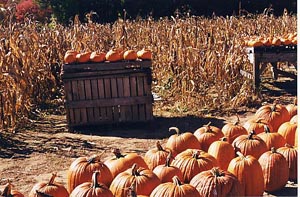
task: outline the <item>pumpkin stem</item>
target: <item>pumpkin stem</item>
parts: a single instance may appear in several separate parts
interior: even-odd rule
[[[47,185],[53,185],[54,183],[55,178],[57,177],[57,173],[55,172],[56,173],[52,173],[52,175]]]
[[[178,176],[174,176],[172,179],[174,184],[178,186],[182,185],[182,184]]]
[[[224,142],[228,142],[228,138],[227,137],[223,137],[219,139],[221,140],[220,141]]]
[[[237,113],[236,115],[237,119],[235,123],[234,124],[235,126],[239,125],[240,121],[240,119]]]
[[[137,164],[135,162],[132,167],[132,175],[134,176],[138,176],[139,175],[138,168]]]
[[[254,135],[255,135],[255,131],[251,131],[248,136],[247,139],[252,140]]]
[[[128,187],[129,192],[128,197],[137,197],[136,188],[136,180],[134,180],[129,188]]]
[[[272,153],[276,153],[276,148],[275,147],[271,147],[271,151]]]
[[[268,125],[264,125],[264,132],[267,133],[271,133],[270,129]]]
[[[117,148],[113,150],[113,152],[117,159],[118,158],[125,157],[125,156],[121,154],[120,149]]]
[[[95,163],[96,161],[100,161],[101,157],[104,153],[103,151],[101,154],[97,155],[96,154],[92,156],[87,159],[88,163]]]
[[[54,197],[43,192],[36,190],[37,197]]]
[[[164,150],[163,147],[162,147],[160,142],[158,141],[156,142],[156,146],[158,150],[159,151],[163,151]]]
[[[196,150],[198,151],[194,151],[192,157],[196,159],[198,159],[199,155],[200,155],[200,151]]]
[[[98,182],[98,176],[100,176],[100,171],[95,171],[92,176],[92,188],[99,188],[100,186],[100,184]]]
[[[11,191],[12,185],[10,181],[9,180],[5,187],[2,193],[2,196],[5,197],[11,197]]]
[[[224,172],[221,172],[219,168],[215,167],[211,169],[211,173],[216,177],[224,176]]]
[[[244,159],[245,158],[247,158],[239,151],[237,151],[236,154],[240,157]]]
[[[289,148],[293,148],[293,146],[288,143],[287,144],[286,142],[285,147]]]
[[[175,131],[178,136],[180,133],[179,129],[176,127],[170,127],[169,129],[169,133],[171,131]]]
[[[171,151],[169,151],[169,153],[166,159],[165,167],[166,165],[166,167],[170,167],[170,166],[172,155]]]

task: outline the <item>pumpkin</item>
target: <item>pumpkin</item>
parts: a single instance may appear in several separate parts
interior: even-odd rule
[[[138,58],[137,53],[135,50],[126,50],[123,55],[123,59],[126,60],[136,60]]]
[[[153,171],[158,177],[160,179],[161,183],[170,182],[172,182],[172,178],[175,176],[178,176],[180,180],[183,180],[183,175],[181,171],[178,167],[171,165],[172,157],[171,151],[167,157],[165,163],[166,164],[159,165],[154,168]]]
[[[187,149],[200,149],[200,144],[196,137],[190,132],[188,132],[180,133],[179,129],[176,127],[171,127],[170,126],[169,131],[174,131],[177,133],[170,136],[167,141],[165,147],[170,149],[176,152],[177,154]]]
[[[239,156],[231,160],[230,164],[229,162],[228,170],[226,170],[236,176],[240,183],[241,192],[241,196],[262,196],[264,191],[264,177],[263,173],[262,168],[260,164],[256,158],[250,155],[245,156],[240,152],[238,150],[237,155]]]
[[[0,196],[7,197],[24,197],[24,195],[20,192],[16,190],[12,189],[13,186],[10,181],[5,185],[5,186],[2,192],[2,194],[0,191]]]
[[[272,45],[276,46],[280,46],[282,44],[280,39],[276,37],[275,36],[272,40]]]
[[[297,128],[297,124],[295,123],[290,122],[286,122],[284,123],[279,127],[278,132],[281,136],[282,135],[288,144],[293,145],[295,144],[295,135]]]
[[[136,190],[136,182],[133,182],[129,188],[127,189],[127,193],[126,197],[149,197],[149,195],[137,195]]]
[[[193,186],[187,183],[186,184],[182,183],[179,177],[175,176],[172,178],[173,182],[169,182],[163,183],[159,185],[151,192],[150,197],[200,197],[200,195],[196,188]]]
[[[295,139],[294,146],[297,147],[298,147],[298,131],[299,129],[298,126],[295,132]]]
[[[288,144],[285,144],[285,146],[277,149],[277,152],[282,154],[284,156],[288,163],[289,173],[289,180],[293,181],[297,181],[297,147],[292,146]]]
[[[297,124],[298,122],[298,115],[297,114],[293,116],[290,120],[290,122]]]
[[[255,136],[255,132],[251,132],[250,134],[246,135],[242,135],[238,137],[234,140],[232,144],[235,150],[236,151],[240,151],[242,154],[247,155],[251,155],[258,159],[264,152],[268,151],[266,143],[259,137],[256,134]]]
[[[89,61],[90,59],[91,52],[80,52],[82,53],[78,53],[76,56],[77,62],[80,63],[85,63]]]
[[[166,159],[169,154],[169,152],[172,152],[172,150],[167,148],[165,149],[162,147],[159,141],[157,141],[156,146],[156,148],[148,150],[145,154],[144,157],[144,159],[150,170],[152,170],[157,166],[163,164],[164,164]],[[176,154],[172,153],[173,156],[176,156]]]
[[[67,181],[68,191],[71,193],[75,187],[81,184],[82,183],[91,181],[93,173],[96,171],[100,171],[100,172],[102,176],[99,176],[99,180],[98,181],[104,184],[109,187],[109,186],[113,179],[112,173],[111,173],[109,168],[102,162],[100,156],[98,155],[94,155],[90,157],[79,157],[72,162],[68,170],[67,175]]]
[[[64,58],[64,63],[69,64],[75,63],[77,61],[76,56],[78,53],[78,52],[73,50],[69,50],[65,53]]]
[[[36,197],[54,197],[51,195],[49,195],[45,193],[41,192],[37,190],[36,191]]]
[[[107,166],[112,174],[113,178],[115,178],[119,173],[124,171],[131,167],[135,162],[138,166],[148,169],[148,166],[142,157],[136,153],[133,152],[129,153],[122,154],[120,150],[121,149],[114,149],[113,152],[114,156],[105,160],[104,164]]]
[[[265,129],[265,126],[269,126],[268,127],[271,132],[274,132],[273,129],[272,125],[267,122],[267,121],[262,118],[256,118],[255,116],[250,118],[243,124],[243,126],[247,131],[249,133],[252,131],[254,131],[256,134],[263,133]]]
[[[268,192],[271,192],[276,191],[284,187],[286,184],[288,180],[289,176],[289,170],[287,161],[284,156],[280,153],[279,154],[273,146],[270,151],[268,151],[261,155],[261,156],[258,161],[259,161],[260,165],[261,165],[264,176],[264,190]]]
[[[206,125],[204,125],[196,130],[194,133],[194,134],[199,142],[200,144],[201,149],[205,151],[208,151],[209,146],[215,141],[219,140],[220,138],[224,136],[220,128],[211,125],[211,122],[210,122]]]
[[[121,50],[112,49],[108,51],[105,56],[105,59],[110,62],[114,62],[121,61],[123,58],[123,54]]]
[[[219,167],[223,170],[227,170],[228,166],[230,162],[235,156],[235,151],[231,143],[228,142],[226,137],[224,137],[219,140],[212,143],[209,148],[208,150],[208,154],[212,155],[218,161]]]
[[[145,168],[140,167],[139,168],[137,164],[133,164],[132,167],[122,172],[115,177],[111,184],[109,189],[110,189],[115,196],[126,196],[127,192],[126,189],[129,188],[134,182],[136,185],[136,191],[137,195],[150,195],[150,194],[154,188],[158,186],[160,182],[159,178],[150,170]]]
[[[297,114],[297,97],[295,97],[293,103],[286,105],[286,108],[291,118],[295,115]]]
[[[100,63],[98,62],[103,62],[105,61],[105,57],[106,53],[102,52],[97,52],[95,51],[91,53],[90,56],[90,61],[93,62]]]
[[[36,197],[37,195],[37,191],[53,197],[68,197],[69,195],[69,193],[65,187],[61,184],[54,181],[56,176],[56,173],[53,173],[49,181],[48,182],[42,181],[35,184],[31,190],[29,194],[29,197]]]
[[[205,151],[197,149],[188,149],[178,154],[175,158],[171,163],[171,165],[176,167],[180,169],[183,175],[183,180],[185,183],[189,183],[192,178],[197,174],[203,171],[208,170],[219,165],[216,159]]]
[[[276,101],[272,104],[265,105],[261,107],[256,111],[255,116],[257,118],[261,118],[265,120],[272,126],[274,132],[277,132],[280,125],[290,120],[290,118],[289,114],[287,110],[284,105],[279,104],[278,105]]]
[[[283,137],[283,136],[276,132],[270,132],[270,131],[268,127],[269,126],[265,126],[265,132],[261,133],[256,136],[260,137],[266,144],[267,148],[267,150],[271,150],[271,147],[275,147],[276,149],[284,146],[286,142],[286,141]]]
[[[190,184],[196,188],[201,196],[216,196],[220,197],[235,196],[241,196],[242,192],[241,190],[240,183],[236,177],[236,176],[229,172],[215,167],[211,169],[206,171],[201,172],[193,177],[191,181],[190,180]]]
[[[150,50],[142,48],[144,49],[137,51],[137,56],[139,59],[146,60],[151,60],[152,58],[152,52]]]
[[[247,134],[247,131],[240,123],[239,117],[237,115],[237,121],[233,123],[228,123],[223,126],[221,130],[224,135],[227,139],[229,143],[231,143],[233,142],[235,138],[239,137],[238,136]]]
[[[98,197],[112,197],[114,196],[107,186],[105,184],[97,182],[100,178],[99,177],[101,172],[97,171],[95,171],[92,176],[92,180],[88,182],[83,183],[79,185],[71,192],[70,197],[91,197],[89,196]]]

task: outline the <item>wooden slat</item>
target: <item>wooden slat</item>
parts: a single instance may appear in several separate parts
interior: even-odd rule
[[[124,100],[130,98],[130,77],[124,77],[123,80],[123,84],[124,96]],[[121,109],[124,110],[125,116],[125,121],[132,120],[132,112],[130,104],[132,103],[128,103],[127,105],[122,105],[125,106]]]
[[[117,78],[111,78],[111,94],[112,98],[118,98],[118,93]],[[113,117],[113,120],[116,122],[118,122],[120,117],[118,105],[114,106],[112,108],[113,115],[112,113]]]
[[[91,80],[91,91],[92,89],[91,94],[92,98],[90,99],[95,100],[99,99],[98,88],[98,84],[96,79],[92,79],[94,80]],[[93,107],[93,111],[94,121],[95,121],[99,120],[100,114],[99,107]]]
[[[110,100],[112,97],[111,82],[111,79],[110,78],[106,78],[104,79],[105,93],[105,98],[108,100]],[[112,120],[113,116],[113,110],[111,106],[107,106],[106,109],[106,111],[107,119]]]
[[[84,81],[85,92],[86,100],[92,100],[92,89],[91,80],[84,80]],[[87,115],[87,122],[93,122],[95,118],[94,116],[94,112],[93,107],[88,108],[86,109]]]
[[[137,77],[135,76],[131,76],[130,79],[130,87],[131,97],[136,97],[137,95]],[[138,104],[136,103],[132,103],[131,107],[132,111],[132,119],[134,120],[138,120],[139,115],[138,112]]]
[[[118,94],[118,98],[124,98],[124,88],[123,77],[119,77],[121,78],[117,78]],[[124,122],[126,119],[126,107],[122,105],[118,104],[119,116],[119,120],[120,122]]]
[[[144,84],[144,77],[139,77],[141,76],[137,77],[137,96],[143,96],[145,95]],[[138,107],[138,114],[139,120],[146,120],[145,104],[139,104]]]
[[[98,89],[99,99],[105,99],[104,80],[102,79],[98,79]],[[107,119],[106,116],[107,118],[106,113],[106,107],[103,107],[100,105],[97,106],[96,104],[95,107],[99,107],[100,106],[100,110],[99,108],[100,113],[99,120],[102,120]]]

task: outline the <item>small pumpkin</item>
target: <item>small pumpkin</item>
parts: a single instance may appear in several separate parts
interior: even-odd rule
[[[69,64],[75,63],[77,61],[76,56],[78,53],[77,51],[73,50],[69,50],[65,53],[64,58],[64,63]]]
[[[289,180],[293,181],[297,181],[297,167],[298,169],[297,160],[297,147],[292,146],[288,144],[285,144],[285,146],[277,149],[277,152],[282,154],[284,156],[288,163],[289,171]]]
[[[137,56],[139,59],[146,60],[151,60],[152,58],[152,54],[151,50],[143,48],[142,50],[137,51]]]
[[[261,156],[258,161],[259,161],[260,165],[261,165],[264,176],[264,190],[268,192],[271,192],[276,191],[283,188],[286,184],[288,180],[289,176],[289,170],[287,161],[284,156],[280,153],[279,154],[273,146],[270,151],[268,151],[261,155]]]
[[[243,135],[247,134],[247,132],[246,128],[243,127],[240,123],[239,117],[237,115],[237,120],[233,123],[231,123],[231,122],[224,125],[221,130],[224,135],[230,144],[231,143],[235,140],[234,139],[241,135]]]
[[[126,60],[136,60],[138,58],[137,53],[135,50],[129,49],[131,50],[126,50],[123,55],[123,59]]]
[[[82,53],[78,53],[76,56],[77,61],[76,59],[76,61],[79,63],[85,63],[89,61],[90,59],[91,52],[80,52]]]
[[[57,183],[55,182],[56,174],[57,173],[53,173],[49,181],[48,182],[42,181],[35,184],[31,190],[29,194],[29,197],[36,197],[37,195],[37,191],[53,197],[69,197],[69,193],[63,184]]]
[[[10,181],[5,185],[5,186],[2,192],[0,192],[0,196],[5,197],[24,197],[24,195],[20,192],[17,190],[12,189],[13,186]]]
[[[119,50],[113,49],[112,49],[108,51],[105,56],[106,60],[110,62],[114,62],[121,61],[123,58],[123,52]]]
[[[95,62],[98,63],[103,62],[105,61],[105,57],[106,53],[102,52],[98,52],[94,51],[90,54],[90,60],[91,62]]]

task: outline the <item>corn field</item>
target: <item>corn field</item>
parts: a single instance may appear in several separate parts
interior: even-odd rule
[[[0,130],[14,130],[25,125],[30,119],[33,112],[41,106],[61,104],[64,98],[63,87],[60,75],[64,55],[67,50],[72,49],[79,51],[107,51],[112,48],[135,49],[147,48],[152,50],[153,81],[152,90],[164,99],[155,105],[156,110],[164,110],[182,113],[200,113],[207,110],[224,110],[250,104],[256,100],[252,86],[252,81],[246,79],[239,74],[239,69],[252,70],[244,50],[244,40],[255,35],[263,36],[278,35],[296,31],[297,16],[284,15],[280,17],[276,17],[265,15],[238,16],[216,17],[208,18],[191,16],[181,17],[162,18],[158,20],[149,19],[138,19],[134,21],[120,19],[113,24],[95,24],[87,15],[87,23],[82,23],[75,17],[72,25],[63,26],[53,21],[46,25],[29,19],[23,23],[12,23],[8,16],[0,22],[0,115]]]

